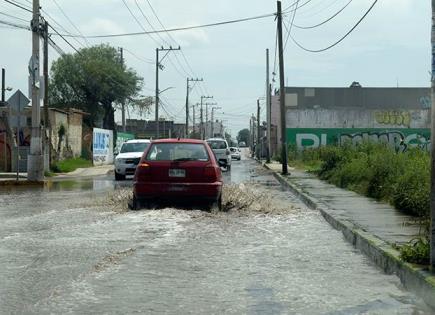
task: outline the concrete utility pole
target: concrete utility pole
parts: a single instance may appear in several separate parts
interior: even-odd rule
[[[192,105],[193,112],[192,115],[193,113],[192,121],[193,125],[192,128],[194,136],[195,136],[196,128],[196,118],[195,107],[199,105],[197,103],[196,105]]]
[[[0,105],[4,105],[5,101],[5,92],[6,88],[5,87],[5,70],[6,69],[2,68],[2,75],[1,73],[2,78],[1,93],[1,102],[2,104]]]
[[[166,48],[160,47],[162,48],[156,48],[156,78],[155,99],[155,110],[156,132],[156,139],[159,139],[160,135],[159,126],[159,93],[160,95],[159,86],[159,70],[163,70],[164,68],[162,64],[161,63],[171,51],[176,51],[182,49],[180,47],[176,48]],[[161,51],[165,51],[166,53],[162,59],[160,61],[159,56],[159,52]]]
[[[271,161],[271,107],[271,93],[270,89],[269,62],[269,49],[266,49],[266,112],[267,132],[267,136],[266,163],[270,163]]]
[[[47,21],[44,22],[44,47],[43,54],[44,52],[43,65],[44,87],[44,118],[45,136],[45,140],[48,132],[48,143],[46,143],[45,147],[48,152],[48,165],[50,165],[51,159],[51,145],[52,141],[51,134],[51,126],[49,118],[49,87],[48,52],[48,47],[49,35],[48,33],[49,25]]]
[[[126,124],[125,107],[125,100],[122,100],[121,104],[122,118],[122,128],[123,132],[126,132]],[[120,60],[121,66],[122,68],[124,66],[124,62],[123,49],[122,47],[119,47],[120,56]]]
[[[32,38],[32,56],[30,64],[30,70],[32,78],[32,125],[30,154],[28,156],[28,181],[42,181],[44,176],[43,172],[44,168],[44,162],[42,153],[41,134],[41,126],[39,89],[37,85],[39,81],[40,72],[39,68],[40,52],[40,9],[39,0],[33,0],[33,18],[31,22],[31,28],[33,33]]]
[[[211,136],[213,139],[214,135],[214,110],[219,109],[221,109],[221,107],[212,107],[211,118]]]
[[[435,272],[435,146],[432,142],[431,149],[431,200],[430,205],[431,213],[430,242],[430,260],[431,270]],[[433,140],[435,137],[435,0],[432,0],[432,25],[431,36],[432,58],[432,67],[431,90],[432,107],[431,116],[431,139]]]
[[[208,111],[209,106],[212,106],[217,105],[217,103],[205,103],[206,111],[206,123],[205,132],[206,138],[208,138],[210,133],[209,132],[210,128],[209,130],[209,125],[211,125],[207,122],[209,122],[209,114],[208,116],[209,110]]]
[[[259,145],[261,141],[261,129],[260,116],[260,112],[261,108],[260,105],[260,101],[258,98],[257,103],[257,146],[256,150],[257,154],[257,157],[260,161],[261,157],[261,145]]]
[[[251,135],[252,141],[251,139],[252,144],[252,148],[251,153],[252,158],[256,157],[255,156],[255,146],[256,148],[255,141],[255,117],[253,113],[251,117],[252,125],[252,130]]]
[[[278,39],[279,61],[280,89],[280,103],[281,141],[281,147],[282,155],[281,153],[282,165],[282,174],[287,176],[288,172],[288,160],[286,132],[286,117],[285,98],[286,94],[285,89],[284,71],[283,44],[282,18],[281,1],[277,1],[277,12],[278,34]]]
[[[203,82],[203,81],[202,77],[201,79],[196,78],[196,79],[191,78],[187,78],[187,84],[186,103],[186,126],[185,137],[188,138],[189,136],[189,131],[188,133],[189,125],[189,103],[190,85],[189,87],[190,82]]]
[[[200,106],[201,104],[200,111],[200,121],[201,119],[200,125],[200,129],[201,139],[204,140],[205,138],[204,122],[203,117],[203,104],[204,106],[203,100],[206,99],[211,99],[214,97],[212,96],[201,96],[201,101]]]

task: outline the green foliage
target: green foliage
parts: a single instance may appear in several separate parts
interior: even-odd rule
[[[58,173],[66,173],[71,172],[77,169],[78,168],[87,168],[93,166],[92,161],[83,159],[81,158],[72,158],[74,159],[69,159],[57,162],[53,164],[51,168],[53,172]]]
[[[429,155],[422,152],[413,151],[407,154],[407,162],[402,174],[396,178],[395,184],[392,196],[392,201],[395,206],[396,207],[409,213],[424,217],[429,215],[430,201],[430,159]]]
[[[400,247],[400,255],[403,260],[407,262],[412,263],[423,265],[428,265],[430,262],[430,244],[427,238],[420,238],[413,240],[408,244],[404,245]]]
[[[243,129],[238,132],[237,140],[240,144],[240,142],[244,142],[248,145],[251,141],[250,140],[250,130],[248,129]]]
[[[135,97],[140,90],[143,79],[139,77],[135,71],[124,66],[120,61],[119,55],[116,49],[106,44],[81,49],[79,53],[69,54],[65,55],[53,62],[51,69],[50,96],[50,102],[51,106],[63,108],[68,108],[72,107],[81,109],[91,114],[88,118],[92,124],[99,118],[103,117],[104,128],[114,129],[114,110],[112,106],[113,103],[120,103]]]
[[[417,149],[412,149],[404,153],[398,153],[384,144],[376,144],[367,142],[356,146],[347,145],[341,146],[327,146],[316,149],[308,149],[296,154],[290,154],[291,159],[303,162],[304,166],[316,171],[318,176],[340,187],[350,189],[370,197],[380,200],[384,200],[391,203],[398,209],[419,217],[428,217],[430,200],[430,158],[428,153]]]

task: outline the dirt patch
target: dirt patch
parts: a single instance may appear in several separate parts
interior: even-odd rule
[[[136,251],[136,249],[130,248],[129,249],[106,255],[103,259],[94,266],[94,271],[96,272],[100,272],[114,265],[119,265],[119,264],[123,258],[130,256]]]

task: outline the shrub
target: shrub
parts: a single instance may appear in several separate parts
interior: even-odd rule
[[[411,241],[409,244],[403,245],[400,249],[400,257],[405,261],[411,263],[419,264],[424,265],[428,265],[430,262],[430,247],[428,239],[424,238],[419,238]]]
[[[421,152],[411,152],[406,155],[406,166],[404,169],[402,174],[396,179],[392,196],[392,201],[395,207],[408,213],[422,217],[429,217],[430,201],[430,158],[428,154]]]

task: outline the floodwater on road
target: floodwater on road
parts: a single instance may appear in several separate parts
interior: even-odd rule
[[[49,313],[108,314],[152,313],[183,314],[343,314],[431,314],[430,310],[417,297],[403,289],[397,276],[386,275],[344,240],[341,233],[331,228],[316,211],[309,210],[289,192],[282,189],[270,174],[260,168],[251,159],[234,162],[231,175],[225,174],[226,183],[245,184],[241,187],[261,197],[265,209],[248,210],[233,210],[228,213],[212,213],[169,208],[160,210],[122,211],[104,203],[109,193],[132,185],[129,181],[117,185],[109,177],[73,182],[57,182],[47,189],[0,191],[0,314],[45,314]]]

